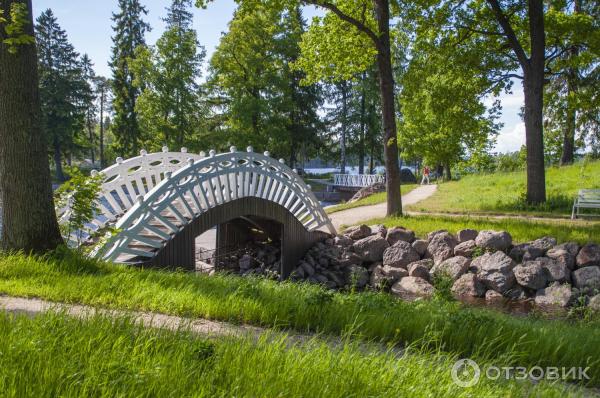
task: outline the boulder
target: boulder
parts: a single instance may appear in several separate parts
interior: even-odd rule
[[[570,282],[571,279],[570,276],[571,273],[569,269],[565,264],[558,260],[553,259],[548,257],[541,257],[536,260],[539,261],[546,272],[547,279],[548,283],[557,282],[561,283]]]
[[[453,285],[451,290],[453,294],[457,296],[464,297],[483,297],[486,291],[486,289],[484,285],[475,274],[469,273],[463,275],[455,281]]]
[[[382,236],[378,235],[372,235],[354,242],[353,247],[354,252],[360,256],[364,262],[372,262],[381,261],[383,256],[384,251],[389,247],[388,243]]]
[[[461,243],[473,240],[474,241],[478,235],[478,231],[477,231],[473,229],[462,229],[457,232],[457,239],[459,243]]]
[[[407,267],[409,276],[418,277],[422,278],[428,281],[430,281],[430,277],[429,268],[419,262],[415,262],[413,263],[412,263]]]
[[[454,280],[456,280],[466,273],[472,260],[468,258],[461,256],[456,256],[445,260],[438,264],[434,265],[431,272],[435,275],[439,275],[446,274]]]
[[[454,248],[457,244],[456,239],[452,235],[447,232],[440,232],[432,236],[432,237],[427,248],[426,257],[433,259],[435,264],[438,264],[454,255]]]
[[[378,265],[371,271],[370,279],[369,283],[373,288],[381,290],[388,288],[394,282],[394,278],[386,275],[383,270],[383,266]]]
[[[370,280],[369,275],[367,269],[363,267],[355,265],[351,265],[350,267],[345,268],[345,274],[346,278],[345,280],[345,284],[358,288],[364,288]]]
[[[250,255],[248,254],[244,254],[238,261],[239,269],[242,271],[246,271],[254,267],[255,263],[255,262],[254,258]]]
[[[554,248],[549,250],[549,251],[556,250],[565,250],[574,256],[577,256],[578,252],[579,252],[580,248],[579,244],[575,242],[567,242],[555,246]]]
[[[392,267],[388,265],[382,267],[382,271],[384,275],[390,278],[394,281],[398,280],[406,276],[408,276],[408,272],[406,269],[397,267]]]
[[[384,226],[386,225],[378,224],[376,225],[374,225],[370,226],[372,232],[373,230],[374,232],[374,233],[378,234],[384,238],[386,238],[387,232],[388,231],[387,227]]]
[[[504,231],[483,230],[478,234],[476,239],[475,239],[477,246],[487,249],[503,251],[507,250],[512,244],[512,237],[508,232]]]
[[[431,297],[434,292],[434,287],[428,282],[424,279],[419,277],[407,276],[392,285],[391,290],[393,294],[406,299],[411,299],[419,297]]]
[[[590,299],[588,304],[589,308],[595,312],[599,312],[600,314],[600,294],[597,294]]]
[[[315,274],[315,270],[313,266],[311,266],[308,262],[302,261],[299,266],[299,268],[302,268],[306,276],[311,276]]]
[[[334,282],[335,286],[333,287],[343,287],[345,284],[345,278],[341,275],[337,275],[339,274],[330,270],[325,270],[321,272],[324,275],[331,281]]]
[[[361,265],[363,260],[362,261],[362,257],[355,253],[351,252],[344,252],[341,257],[342,258],[337,259],[337,264],[341,267],[346,267],[352,265]]]
[[[567,307],[573,303],[575,299],[570,284],[564,284],[554,283],[549,286],[536,292],[535,299],[535,304],[542,306],[552,306]]]
[[[547,257],[552,259],[572,271],[575,267],[575,256],[571,251],[566,248],[557,246],[549,250],[546,254]]]
[[[407,265],[420,259],[420,256],[410,243],[403,241],[398,241],[393,245],[384,250],[383,257],[383,265],[392,267],[401,268],[406,268]]]
[[[516,284],[516,280],[512,271],[515,266],[514,261],[504,253],[500,251],[498,251],[492,254],[488,253],[476,258],[472,262],[472,267],[477,270],[478,276],[487,288],[495,290],[501,293],[505,292],[512,288]]]
[[[504,300],[504,296],[500,293],[493,290],[487,290],[485,294],[485,300],[489,302],[499,302]]]
[[[475,240],[468,240],[461,243],[459,243],[454,249],[454,253],[456,256],[471,257],[477,248],[477,246],[475,242]]]
[[[442,230],[436,230],[428,233],[427,237],[427,241],[430,242],[433,238],[436,235],[440,233],[448,233],[448,231],[444,229],[440,229]]]
[[[521,263],[523,260],[525,253],[527,252],[528,244],[517,244],[519,245],[514,245],[509,252],[509,256],[517,263]]]
[[[416,250],[418,254],[422,257],[426,254],[428,244],[428,240],[421,240],[419,239],[412,242],[412,247]]]
[[[415,235],[414,231],[406,229],[402,227],[392,227],[387,231],[386,240],[390,246],[394,245],[398,241],[403,241],[411,243],[415,240]]]
[[[430,272],[434,265],[434,264],[432,259],[423,259],[412,263],[407,266],[407,269],[411,266],[415,264],[417,264],[421,265],[425,267],[426,267]]]
[[[557,243],[556,239],[551,237],[546,236],[535,240],[530,243],[529,246],[531,248],[538,249],[544,253],[542,254],[546,254],[547,251],[554,247]]]
[[[510,289],[503,293],[503,296],[511,300],[524,300],[528,298],[524,288],[518,285],[515,285],[514,287]]]
[[[338,235],[333,240],[335,245],[343,247],[351,246],[353,244],[353,240],[349,237],[345,235]]]
[[[580,250],[576,257],[576,263],[578,267],[600,266],[600,245],[590,243],[583,246]]]
[[[372,232],[370,227],[366,225],[362,224],[364,225],[356,226],[352,226],[346,229],[344,233],[344,235],[354,240],[359,240],[369,236]]]
[[[574,286],[580,289],[600,289],[600,266],[585,266],[587,267],[580,268],[574,271],[571,276]]]
[[[536,290],[544,288],[547,282],[547,275],[540,261],[537,261],[527,261],[513,268],[513,272],[518,284],[524,287]]]

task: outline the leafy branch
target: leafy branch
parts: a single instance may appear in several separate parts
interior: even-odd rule
[[[25,32],[25,27],[30,23],[28,17],[28,12],[26,4],[16,2],[11,4],[9,12],[9,19],[5,18],[5,10],[0,10],[0,25],[4,25],[4,29],[7,37],[1,41],[8,47],[8,52],[12,54],[16,54],[20,45],[26,45],[33,44],[35,41],[33,36]]]

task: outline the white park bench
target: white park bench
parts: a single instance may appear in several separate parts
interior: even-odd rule
[[[579,191],[579,192],[574,202],[572,212],[572,219],[574,219],[581,214],[579,209],[600,209],[600,189],[583,189]],[[591,215],[590,213],[585,215]]]

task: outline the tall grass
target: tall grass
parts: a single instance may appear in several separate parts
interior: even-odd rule
[[[591,366],[592,385],[600,386],[600,322],[575,323],[528,318],[518,318],[488,310],[464,307],[456,302],[435,301],[402,302],[384,293],[366,292],[358,294],[335,293],[314,285],[276,282],[267,280],[221,275],[211,277],[180,272],[152,271],[84,261],[76,258],[44,259],[19,255],[0,256],[0,293],[18,296],[38,297],[61,302],[81,303],[111,308],[146,310],[193,317],[200,317],[272,327],[290,328],[300,331],[314,331],[340,335],[352,331],[355,337],[405,345],[422,341],[425,334],[439,343],[442,348],[457,355],[485,358],[512,358],[515,365],[564,366]]]
[[[422,351],[398,356],[391,352],[379,352],[347,342],[334,350],[317,339],[300,344],[291,345],[283,338],[268,334],[257,341],[245,338],[227,338],[208,341],[185,331],[174,332],[141,328],[124,319],[113,320],[97,317],[81,321],[51,313],[33,318],[0,314],[0,389],[3,397],[215,397],[497,397],[557,397],[582,395],[583,390],[558,384],[482,380],[471,388],[460,388],[452,382],[450,370],[457,357]]]
[[[540,206],[530,206],[525,202],[526,182],[526,176],[524,171],[466,176],[457,181],[440,184],[436,193],[429,198],[409,207],[409,210],[432,212],[483,213],[529,214],[542,215],[570,215],[573,201],[579,189],[600,189],[600,161],[594,162],[582,162],[569,166],[547,168],[546,173],[547,203]]]

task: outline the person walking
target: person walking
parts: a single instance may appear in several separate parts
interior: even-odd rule
[[[430,173],[430,170],[428,166],[425,166],[423,170],[423,174],[421,184],[422,185],[426,184],[425,183],[426,180],[428,186],[430,183],[429,177]]]

